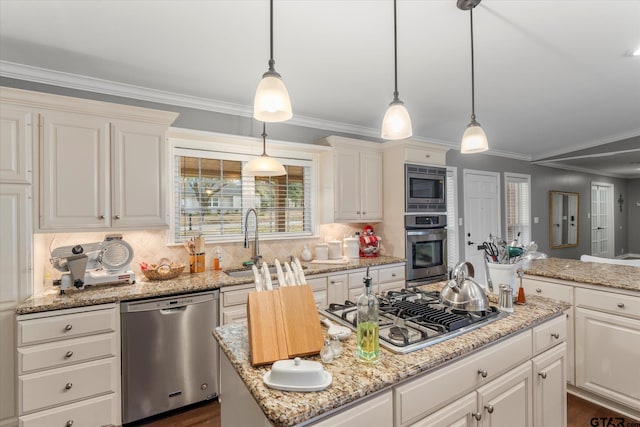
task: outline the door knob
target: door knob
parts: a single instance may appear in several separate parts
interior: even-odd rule
[[[478,372],[478,374],[482,376],[482,378],[486,378],[488,374],[487,370],[485,369],[479,369]]]
[[[114,218],[115,220],[119,220],[121,218],[120,215],[115,215]]]
[[[480,421],[482,417],[482,414],[480,412],[476,412],[471,414],[473,418],[477,420],[478,421]]]
[[[547,377],[547,373],[543,371],[544,372],[539,372],[538,374],[542,379],[546,379]]]
[[[493,413],[494,409],[495,408],[491,405],[486,405],[485,408],[489,414]]]

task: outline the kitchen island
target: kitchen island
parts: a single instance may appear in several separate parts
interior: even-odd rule
[[[451,413],[447,405],[463,395],[469,400],[472,393],[475,408],[476,394],[513,372],[519,372],[526,377],[521,388],[529,402],[522,404],[525,420],[530,422],[535,401],[531,404],[533,390],[542,377],[531,373],[537,366],[529,360],[543,351],[555,351],[561,363],[555,393],[547,393],[562,397],[559,402],[564,402],[564,338],[566,334],[564,311],[569,305],[533,296],[524,305],[515,307],[515,311],[507,317],[461,335],[408,354],[395,354],[381,348],[382,360],[374,365],[359,363],[353,355],[356,343],[355,334],[343,342],[344,352],[330,364],[324,364],[324,368],[333,375],[333,383],[324,391],[308,393],[278,391],[268,388],[262,380],[271,367],[251,367],[246,324],[231,324],[216,328],[213,332],[223,351],[221,403],[223,425],[271,424],[277,426],[308,425],[324,421],[337,426],[342,419],[349,419],[352,425],[361,425],[350,417],[354,410],[357,415],[360,406],[370,404],[372,399],[380,399],[374,405],[380,416],[377,425],[390,425],[403,426],[423,419],[445,408],[447,413]],[[566,421],[566,409],[563,405],[559,412],[556,426]],[[471,420],[471,415],[480,417],[483,409],[465,412],[462,417]],[[411,405],[411,394],[421,403]],[[420,390],[422,381],[428,382],[425,390]],[[466,375],[466,371],[471,372],[470,378],[455,375]],[[440,378],[447,379],[440,385]],[[320,360],[318,356],[309,359]],[[485,416],[493,416],[485,411]]]

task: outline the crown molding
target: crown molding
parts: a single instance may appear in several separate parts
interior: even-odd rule
[[[530,160],[535,161],[539,161],[547,159],[550,160],[554,157],[563,155],[568,153],[572,153],[610,143],[617,142],[640,136],[640,128],[628,132],[591,141],[572,148],[555,150],[551,151],[535,156]]]

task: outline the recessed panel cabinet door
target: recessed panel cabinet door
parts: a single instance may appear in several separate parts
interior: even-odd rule
[[[110,162],[109,121],[105,118],[75,113],[52,111],[43,111],[41,116],[42,136],[40,140],[41,163],[40,210],[40,229],[101,229],[110,226]]]
[[[532,375],[531,362],[528,361],[477,390],[478,394],[478,410],[481,415],[481,420],[479,424],[485,427],[533,427],[532,392]]]
[[[361,204],[361,218],[364,220],[382,220],[383,216],[382,207],[383,209],[382,196],[382,158],[381,153],[372,151],[373,152],[362,152],[360,155],[360,166],[361,192],[360,196]]]
[[[4,183],[18,183],[31,184],[32,167],[31,164],[32,159],[31,155],[32,137],[32,114],[30,109],[24,107],[7,104],[0,104],[0,181]]]
[[[165,196],[166,192],[163,186],[164,181],[161,175],[165,172],[164,133],[165,126],[155,126],[144,123],[121,121],[114,121],[112,129],[113,147],[112,167],[113,173],[113,197],[112,220],[114,227],[166,227],[168,223],[165,217]]]
[[[335,152],[335,171],[336,175],[335,182],[335,210],[334,215],[336,221],[353,220],[357,220],[361,218],[361,211],[360,200],[361,196],[360,175],[360,161],[359,152],[348,150],[341,150]]]

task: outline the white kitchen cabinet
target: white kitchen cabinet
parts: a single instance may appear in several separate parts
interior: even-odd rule
[[[478,404],[477,408],[480,415],[479,426],[504,427],[533,427],[533,397],[531,362],[527,361],[514,369],[478,389]]]
[[[311,425],[315,427],[360,427],[383,426],[389,426],[393,425],[393,411],[392,390],[380,393],[368,399],[359,405],[345,410],[334,415],[326,418],[319,422]]]
[[[322,221],[326,223],[339,222],[355,222],[382,221],[383,215],[382,184],[382,157],[379,147],[375,143],[334,136],[330,136],[317,143],[333,146],[333,150],[321,154],[320,162],[321,168]]]
[[[575,328],[574,303],[574,288],[570,285],[555,282],[550,279],[527,276],[523,278],[523,286],[527,295],[535,295],[540,296],[558,301],[566,302],[572,305],[565,313],[567,320],[566,338],[567,348],[567,383],[575,385],[575,355],[574,332]]]
[[[535,427],[562,427],[566,426],[567,417],[566,398],[566,360],[567,356],[566,349],[566,344],[563,343],[551,349],[532,359],[533,367],[533,409],[534,413],[533,418]]]
[[[25,427],[51,425],[80,425],[90,419],[92,425],[121,425],[120,386],[120,339],[119,314],[116,303],[96,306],[22,315],[17,317],[18,367],[18,379],[17,402],[20,425]]]
[[[640,357],[640,298],[631,296],[586,289],[576,289],[576,386],[632,408],[636,411],[640,411],[640,387],[638,361]]]
[[[41,230],[80,230],[112,228],[150,228],[167,227],[166,211],[164,126],[120,120],[84,114],[61,111],[41,111],[43,134],[40,147],[42,169],[41,180]]]
[[[343,304],[345,300],[349,299],[349,287],[348,274],[333,274],[327,277],[327,290],[328,304],[335,303],[339,304]]]
[[[475,413],[477,418],[477,393],[474,391],[456,400],[448,405],[419,421],[411,425],[411,427],[431,427],[435,426],[444,427],[476,427]]]
[[[17,105],[7,104],[3,102],[0,105],[0,182],[5,183],[11,183],[30,184],[32,181],[32,114],[31,109]]]

